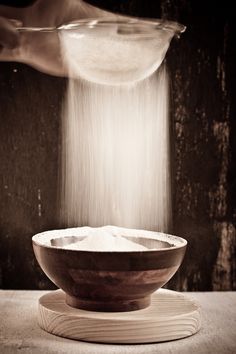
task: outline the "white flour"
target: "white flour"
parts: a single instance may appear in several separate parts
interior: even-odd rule
[[[144,251],[149,249],[137,243],[130,241],[124,237],[110,233],[102,228],[98,228],[89,232],[87,236],[82,240],[63,247],[69,249],[79,250],[96,251]]]

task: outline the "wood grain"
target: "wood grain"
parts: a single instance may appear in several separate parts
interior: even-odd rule
[[[110,313],[86,311],[73,308],[65,304],[65,294],[60,290],[54,291],[39,298],[38,321],[41,328],[50,333],[63,337],[91,342],[110,343],[149,343],[167,341],[191,336],[199,330],[201,325],[200,307],[194,301],[182,294],[169,290],[161,289],[153,295],[151,305],[147,308],[139,311]]]

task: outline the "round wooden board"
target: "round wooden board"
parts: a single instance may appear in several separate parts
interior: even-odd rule
[[[112,343],[150,343],[166,341],[182,338],[193,335],[200,329],[201,323],[200,308],[194,301],[181,293],[164,289],[160,289],[153,294],[151,304],[148,308],[136,311],[109,313],[88,311],[72,308],[65,303],[65,294],[60,290],[53,291],[41,297],[39,300],[38,321],[41,328],[52,334],[67,338],[91,342]]]

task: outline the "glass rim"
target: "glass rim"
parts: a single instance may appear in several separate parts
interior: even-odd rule
[[[63,25],[56,28],[59,30],[73,30],[78,29],[82,27],[87,27],[91,29],[98,27],[108,27],[115,24],[127,26],[131,28],[135,28],[136,27],[145,30],[148,34],[148,32],[152,32],[158,30],[165,30],[173,32],[176,36],[182,33],[186,30],[186,26],[174,21],[165,20],[165,19],[141,18],[132,18],[108,17],[106,18],[96,18],[82,19],[77,21],[73,21]]]
[[[171,21],[163,19],[146,18],[113,16],[115,17],[108,17],[92,18],[82,19],[74,21],[54,27],[17,27],[16,29],[20,32],[48,32],[74,30],[82,28],[86,28],[93,29],[97,27],[105,27],[109,28],[109,26],[116,24],[121,26],[125,26],[131,29],[136,27],[139,31],[139,34],[142,34],[142,28],[143,30],[143,34],[152,34],[159,30],[163,30],[171,32],[174,35],[178,36],[186,30],[186,26],[174,21]]]

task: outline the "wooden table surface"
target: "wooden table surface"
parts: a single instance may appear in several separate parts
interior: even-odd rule
[[[133,345],[118,345],[98,344],[75,341],[54,336],[47,333],[40,329],[37,323],[37,310],[38,298],[47,292],[43,291],[12,291],[0,290],[0,354],[14,353],[41,354],[53,353],[58,354],[62,353],[71,354],[156,354],[191,354],[195,353],[202,354],[215,354],[236,353],[236,292],[208,292],[188,293],[188,296],[192,297],[201,305],[202,311],[202,328],[198,333],[191,337],[175,341],[155,344]]]

